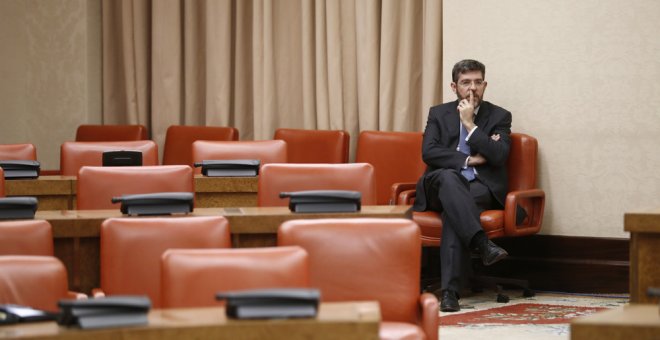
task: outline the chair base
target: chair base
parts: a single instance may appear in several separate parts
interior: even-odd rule
[[[529,281],[525,279],[519,279],[480,275],[484,268],[479,257],[475,256],[473,259],[473,270],[475,274],[470,278],[469,287],[473,292],[481,292],[486,288],[493,289],[496,293],[496,301],[502,303],[506,303],[510,300],[509,296],[503,293],[505,287],[513,287],[523,289],[522,297],[531,297],[535,295],[534,291],[530,288]],[[441,299],[440,262],[439,247],[422,247],[422,266],[420,282],[420,288],[422,292],[429,292]]]

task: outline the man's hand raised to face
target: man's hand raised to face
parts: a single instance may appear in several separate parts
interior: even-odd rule
[[[458,105],[458,109],[460,117],[462,123],[469,132],[474,128],[474,121],[475,101],[472,89],[470,90],[467,98],[461,100]]]

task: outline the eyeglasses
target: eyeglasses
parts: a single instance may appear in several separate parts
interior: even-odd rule
[[[471,80],[465,79],[458,82],[458,85],[462,87],[467,88],[471,87],[471,86],[473,83],[475,87],[480,87],[484,85],[485,81],[480,79],[475,80]]]

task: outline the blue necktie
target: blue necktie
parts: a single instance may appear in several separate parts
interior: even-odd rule
[[[465,139],[467,138],[468,133],[465,127],[461,123],[460,128],[459,144],[458,146],[460,151],[466,155],[470,155],[470,148]],[[466,168],[461,170],[461,174],[469,181],[474,181],[475,177],[474,167],[469,166]]]

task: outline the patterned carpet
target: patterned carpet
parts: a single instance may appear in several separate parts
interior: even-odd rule
[[[445,340],[485,339],[489,340],[506,339],[553,339],[570,339],[570,329],[569,324],[571,319],[611,308],[622,306],[628,302],[628,295],[580,295],[537,292],[535,297],[522,297],[522,291],[508,291],[504,292],[511,297],[510,303],[497,303],[493,292],[487,291],[476,295],[460,298],[461,311],[456,313],[440,313],[440,339]]]

